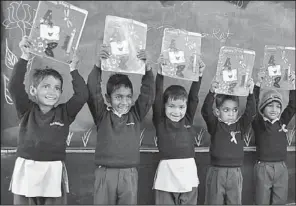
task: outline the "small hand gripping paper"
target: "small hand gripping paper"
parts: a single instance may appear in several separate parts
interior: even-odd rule
[[[137,53],[138,51],[146,48],[147,25],[143,23],[130,19],[123,18],[115,16],[111,16],[107,15],[106,18],[105,23],[104,38],[103,43],[107,45],[110,49],[111,54],[109,58],[102,60],[102,70],[109,71],[127,73],[145,74],[145,62],[137,58]]]
[[[201,54],[201,34],[197,33],[189,32],[184,30],[176,29],[165,28],[162,43],[161,53],[162,53],[167,64],[162,66],[162,75],[174,78],[193,81],[198,81],[200,76],[199,72],[198,59]]]
[[[221,47],[219,57],[216,74],[216,80],[219,84],[219,88],[215,92],[217,93],[230,95],[241,96],[248,96],[249,90],[247,87],[247,83],[252,74],[253,67],[255,58],[255,51],[249,50],[233,47]]]
[[[264,58],[263,63],[264,67],[259,70],[258,72],[262,73],[264,77],[261,86],[263,88],[274,88],[282,90],[295,90],[295,47],[274,46],[270,45],[266,45],[264,52]]]
[[[39,1],[35,17],[34,18],[33,25],[30,33],[30,37],[32,40],[33,46],[32,53],[39,56],[49,58],[56,61],[66,64],[71,60],[73,55],[73,51],[77,50],[82,33],[88,13],[89,12],[85,10],[63,1]]]

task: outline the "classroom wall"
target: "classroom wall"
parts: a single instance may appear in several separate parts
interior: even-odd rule
[[[209,136],[206,130],[206,126],[200,114],[201,106],[209,89],[211,81],[216,71],[219,50],[221,46],[234,46],[254,50],[256,54],[255,64],[254,68],[258,68],[262,64],[263,58],[263,49],[266,44],[271,44],[289,46],[295,46],[295,2],[247,1],[160,1],[79,1],[68,2],[89,12],[81,38],[79,46],[80,65],[79,72],[86,81],[95,61],[96,42],[99,47],[103,40],[104,25],[106,15],[113,15],[140,21],[148,25],[147,40],[146,46],[152,62],[156,62],[160,52],[163,33],[165,27],[183,29],[193,32],[198,32],[202,34],[202,43],[201,48],[203,60],[207,66],[203,78],[199,95],[200,103],[197,109],[194,124],[196,130],[197,146],[209,146]],[[1,147],[16,147],[19,120],[17,119],[16,112],[7,87],[14,63],[18,60],[21,54],[18,44],[23,34],[29,35],[31,25],[38,3],[37,1],[28,1],[24,2],[14,1],[2,1],[1,24],[1,76],[1,112]],[[87,105],[85,105],[79,113],[70,128],[67,144],[71,148],[94,148],[96,140],[96,131]],[[73,94],[71,79],[68,67],[60,63],[44,58],[35,57],[29,67],[25,83],[27,89],[32,71],[36,68],[43,68],[47,65],[58,70],[63,76],[65,82],[61,102],[68,100]],[[142,146],[147,147],[155,147],[154,141],[155,131],[151,121],[152,111],[150,110],[143,123]],[[295,146],[295,120],[293,119],[288,127],[290,131],[288,141],[289,146]],[[180,84],[189,89],[190,82],[165,77],[165,87],[172,84]],[[129,75],[133,83],[135,92],[134,99],[138,97],[140,85],[140,75]],[[254,142],[251,131],[246,137],[246,146],[253,146]],[[103,79],[102,88],[104,92],[106,82],[111,73],[103,72]],[[284,90],[284,106],[288,103],[288,92]],[[244,110],[246,98],[242,97],[240,111]],[[156,64],[153,64],[153,70],[156,74]],[[24,24],[27,29],[21,29]]]

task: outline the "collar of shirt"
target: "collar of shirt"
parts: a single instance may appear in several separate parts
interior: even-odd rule
[[[228,126],[232,124],[235,124],[240,118],[241,117],[237,118],[237,120],[236,121],[231,123],[227,122],[224,121],[219,118],[218,119],[219,121],[224,123],[228,125]]]
[[[121,116],[127,113],[121,114],[120,114],[115,110],[111,107],[107,107],[107,110],[110,111],[111,111],[120,118],[123,117]]]
[[[265,121],[269,121],[272,125],[273,124],[277,121],[279,121],[279,118],[277,118],[271,121],[267,118],[263,116],[263,120]]]

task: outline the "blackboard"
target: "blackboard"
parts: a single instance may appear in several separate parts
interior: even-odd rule
[[[86,81],[95,61],[96,42],[102,43],[103,39],[104,24],[106,15],[112,15],[136,20],[148,24],[147,41],[147,49],[154,64],[153,70],[156,75],[156,62],[160,52],[161,42],[164,28],[177,28],[202,34],[202,57],[207,67],[203,77],[200,93],[200,101],[194,121],[194,126],[196,130],[196,147],[209,147],[209,136],[205,129],[206,127],[200,113],[201,106],[209,89],[210,83],[216,71],[219,50],[221,46],[233,46],[256,51],[255,68],[259,67],[263,60],[263,49],[266,44],[289,46],[295,47],[295,2],[250,1],[248,2],[240,1],[144,1],[68,1],[72,4],[88,11],[88,16],[80,42],[79,48],[81,61],[79,71]],[[21,2],[17,1],[1,1],[1,11],[1,84],[2,88],[1,97],[1,147],[16,147],[19,121],[16,116],[16,112],[7,89],[7,84],[11,75],[13,63],[20,57],[21,53],[18,44],[24,34],[29,35],[30,27],[38,2],[34,1]],[[72,148],[94,148],[96,141],[96,130],[87,105],[85,105],[70,128],[67,145]],[[35,57],[29,70],[25,82],[27,87],[34,68],[49,66],[58,70],[64,78],[64,91],[61,102],[65,102],[73,93],[68,66],[43,58]],[[153,114],[151,109],[143,123],[142,143],[143,147],[155,147],[154,139],[155,131],[151,120]],[[288,139],[291,146],[295,147],[295,119],[290,122]],[[134,85],[134,98],[138,97],[141,75],[129,75]],[[191,82],[165,78],[165,87],[171,84],[182,84],[188,90]],[[255,142],[251,132],[246,138],[246,146],[253,146]],[[105,91],[105,85],[110,73],[103,72],[103,91]],[[282,92],[284,97],[284,107],[288,101],[288,92]],[[242,98],[240,110],[244,111],[245,98]]]

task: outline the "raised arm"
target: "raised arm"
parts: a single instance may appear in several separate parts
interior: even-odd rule
[[[153,73],[150,65],[146,64],[146,72],[142,79],[140,91],[140,93],[137,100],[136,101],[134,106],[135,110],[136,113],[140,121],[142,121],[150,109],[153,103],[155,95],[155,85]]]
[[[281,115],[281,119],[280,117],[282,123],[288,125],[291,119],[292,119],[296,112],[296,99],[295,101],[296,95],[296,90],[290,90],[289,95],[289,101],[287,107],[286,107]]]
[[[156,85],[155,89],[156,93],[155,94],[155,98],[154,103],[152,107],[153,111],[153,116],[152,118],[154,125],[157,125],[159,122],[163,114],[162,115],[163,101],[163,82],[164,76],[158,73],[157,72],[156,79]]]
[[[249,127],[254,119],[255,118],[257,109],[256,108],[256,102],[254,92],[253,94],[254,88],[254,83],[252,79],[250,79],[248,84],[249,90],[249,94],[247,98],[246,108],[245,109],[244,113],[240,119],[240,123],[244,131],[246,131]]]
[[[94,65],[94,67],[90,73],[88,77],[87,86],[89,93],[89,97],[87,101],[87,103],[88,105],[93,118],[96,125],[100,122],[103,112],[106,108],[106,107],[102,93],[101,86],[101,75],[102,71],[101,70],[100,65]]]
[[[205,65],[203,61],[199,58],[197,65],[199,68],[199,73],[200,73],[198,82],[194,81],[195,82],[192,82],[188,96],[188,98],[187,109],[186,114],[189,120],[190,124],[193,124],[193,122],[197,107],[199,102],[199,98],[198,97],[201,83],[203,72],[205,68]]]
[[[25,90],[24,80],[26,71],[27,71],[27,63],[31,56],[30,53],[31,44],[32,45],[30,41],[27,37],[23,37],[23,38],[19,44],[19,46],[22,52],[22,55],[19,60],[14,66],[10,80],[8,85],[8,89],[10,93],[16,109],[17,111],[18,117],[21,118],[24,114],[27,111],[32,107],[33,103],[29,98],[28,94]]]
[[[214,96],[214,92],[210,90],[206,97],[203,104],[201,111],[202,116],[206,123],[209,134],[213,135],[216,129],[216,127],[218,119],[214,114],[213,111]]]
[[[20,58],[18,62],[16,63],[12,72],[12,76],[11,77],[8,85],[8,89],[10,93],[16,109],[17,111],[18,117],[21,118],[24,114],[27,111],[31,108],[33,103],[29,98],[27,93],[25,90],[24,80],[25,74],[27,69],[26,69],[28,61],[24,59]]]

